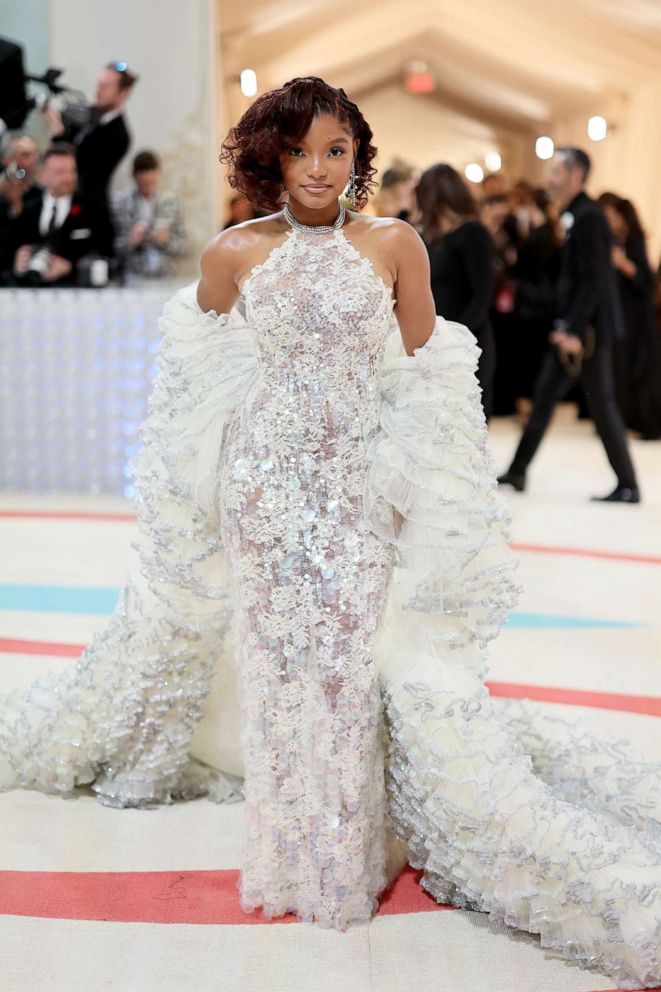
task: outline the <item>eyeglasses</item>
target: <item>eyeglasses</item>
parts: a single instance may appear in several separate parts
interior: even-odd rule
[[[126,61],[116,61],[109,63],[108,67],[118,72],[122,73],[128,71],[128,65]]]

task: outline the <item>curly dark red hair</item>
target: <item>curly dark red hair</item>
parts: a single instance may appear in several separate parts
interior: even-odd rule
[[[272,211],[279,210],[282,191],[282,177],[279,160],[280,155],[298,144],[308,131],[314,117],[326,113],[331,114],[348,127],[360,143],[355,156],[356,172],[356,206],[364,207],[374,183],[375,168],[371,164],[378,151],[371,142],[373,133],[356,104],[349,100],[343,89],[335,89],[317,77],[301,77],[288,81],[283,87],[265,93],[258,98],[229,132],[222,146],[220,161],[229,166],[228,183],[257,206]]]

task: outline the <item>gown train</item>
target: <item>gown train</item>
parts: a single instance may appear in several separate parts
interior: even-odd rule
[[[217,801],[247,801],[247,840],[241,895],[243,908],[259,905],[271,916],[287,910],[339,929],[368,920],[393,870],[392,852],[400,846],[435,900],[475,909],[540,936],[543,947],[604,972],[628,989],[661,984],[661,766],[644,761],[623,742],[598,739],[530,704],[491,700],[484,684],[487,644],[500,630],[516,598],[506,509],[498,499],[475,375],[478,351],[468,329],[439,318],[431,338],[409,358],[393,321],[391,292],[340,230],[320,239],[292,232],[250,276],[231,314],[201,314],[190,286],[168,302],[162,320],[163,342],[141,448],[132,463],[137,495],[139,568],[132,573],[111,621],[70,669],[0,699],[0,788],[25,787],[68,795],[85,784],[110,806],[144,806],[207,794]]]

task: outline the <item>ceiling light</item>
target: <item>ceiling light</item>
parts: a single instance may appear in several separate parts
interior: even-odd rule
[[[588,122],[588,135],[591,140],[596,141],[600,141],[606,138],[608,127],[607,122],[603,116],[592,116]]]
[[[498,172],[502,167],[502,159],[500,154],[496,151],[488,151],[485,155],[485,162],[487,169],[491,172]]]
[[[477,163],[469,163],[465,168],[465,175],[468,180],[473,183],[480,183],[484,177],[484,169]]]
[[[256,96],[257,90],[257,79],[255,71],[251,69],[245,69],[241,71],[240,78],[241,93],[248,97]]]
[[[535,149],[537,157],[543,160],[547,160],[552,158],[555,150],[553,140],[547,136],[542,136],[537,139]]]

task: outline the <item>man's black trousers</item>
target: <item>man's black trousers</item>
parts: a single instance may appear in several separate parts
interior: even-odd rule
[[[591,357],[584,358],[579,373],[571,373],[560,359],[555,349],[550,349],[545,356],[534,390],[532,411],[509,471],[523,475],[535,454],[551,419],[555,406],[579,379],[583,386],[590,414],[603,444],[609,461],[617,477],[619,486],[635,488],[637,484],[634,468],[629,454],[623,420],[615,400],[615,396],[611,348],[609,344],[597,345]]]

